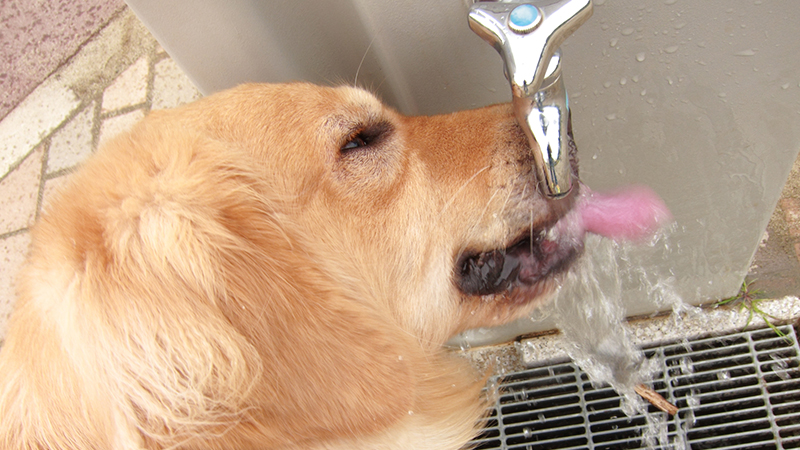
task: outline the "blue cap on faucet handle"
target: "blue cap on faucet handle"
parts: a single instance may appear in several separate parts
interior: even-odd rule
[[[510,29],[517,33],[523,34],[531,31],[539,25],[542,15],[536,6],[529,4],[523,4],[514,8],[509,14],[508,23]]]
[[[539,0],[534,2],[492,1],[475,2],[471,7],[468,16],[470,29],[492,45],[501,55],[504,61],[515,96],[528,96],[536,93],[544,80],[550,59],[562,42],[592,15],[592,4],[591,0]]]

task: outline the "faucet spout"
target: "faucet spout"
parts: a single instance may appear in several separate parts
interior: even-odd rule
[[[592,15],[592,0],[532,0],[528,2],[513,0],[495,1],[481,1],[473,4],[468,15],[470,28],[499,52],[504,62],[504,72],[511,85],[515,114],[530,143],[543,193],[552,198],[559,198],[568,194],[572,186],[572,174],[569,151],[568,127],[570,118],[568,100],[561,74],[561,56],[558,47],[570,34]]]
[[[529,96],[513,95],[513,107],[518,121],[530,144],[538,177],[542,185],[542,191],[552,198],[559,198],[568,194],[572,187],[572,169],[569,151],[569,126],[570,114],[567,94],[561,74],[560,52],[556,51],[551,59],[546,76],[539,90]]]

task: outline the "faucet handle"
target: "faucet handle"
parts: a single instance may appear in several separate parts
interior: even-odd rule
[[[511,1],[482,1],[474,3],[471,7],[468,16],[470,28],[477,34],[492,45],[501,55],[505,64],[505,73],[511,84],[512,92],[515,97],[527,97],[533,95],[540,89],[552,56],[561,43],[592,15],[592,0],[533,0],[529,2]]]

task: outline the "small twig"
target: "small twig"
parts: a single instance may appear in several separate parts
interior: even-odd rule
[[[660,410],[669,414],[674,415],[678,413],[678,408],[669,402],[663,397],[655,391],[642,384],[635,386],[634,390],[636,393]]]

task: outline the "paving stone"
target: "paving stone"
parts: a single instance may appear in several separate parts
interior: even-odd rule
[[[57,72],[57,76],[70,86],[82,99],[90,99],[99,94],[120,74],[143,56],[151,54],[155,41],[143,25],[127,7],[95,37],[86,43],[76,55],[70,59],[69,63]]]
[[[5,338],[7,329],[7,324],[15,299],[15,285],[17,276],[26,256],[30,242],[30,238],[29,233],[23,232],[0,240],[0,343]]]
[[[167,58],[155,64],[155,74],[153,84],[152,110],[172,108],[186,104],[198,99],[202,96],[199,91],[185,74],[171,58]]]
[[[37,88],[17,107],[6,116],[0,123],[0,177],[6,174],[12,166],[39,144],[42,140],[62,123],[80,105],[80,101],[69,87],[62,82],[58,77],[51,77]]]
[[[92,133],[94,117],[95,103],[93,102],[86,107],[61,129],[54,134],[51,140],[47,164],[47,173],[52,173],[75,166],[91,154],[93,149],[92,142]]]
[[[43,147],[40,146],[29,155],[19,166],[0,181],[0,235],[28,227],[32,224],[35,219],[43,159]]]
[[[119,116],[117,116],[108,118],[104,120],[101,126],[100,131],[98,146],[99,147],[106,143],[110,139],[119,134],[132,128],[134,125],[145,117],[144,111],[141,108]]]
[[[103,112],[107,112],[117,110],[126,107],[140,104],[146,101],[148,75],[149,71],[148,62],[148,56],[143,56],[116,78],[112,84],[106,88],[103,94],[102,107]]]

